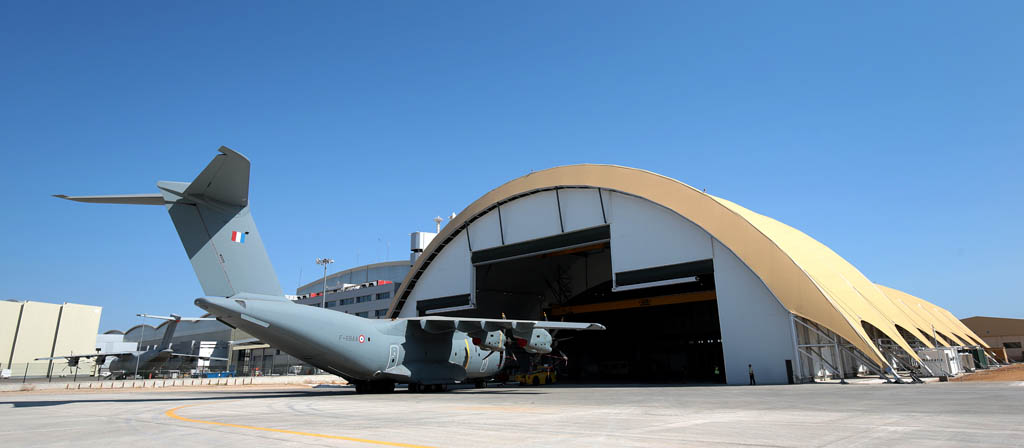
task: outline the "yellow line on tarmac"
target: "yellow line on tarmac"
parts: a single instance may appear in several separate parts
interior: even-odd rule
[[[185,407],[197,406],[195,404],[176,407],[165,412],[166,416],[182,421],[237,428],[304,436],[348,441],[380,445],[413,448],[434,448],[429,446],[400,443],[357,438],[333,435],[314,433],[260,427],[227,423],[194,419],[180,416],[175,412]]]

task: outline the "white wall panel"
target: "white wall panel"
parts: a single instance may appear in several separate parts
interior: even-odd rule
[[[796,369],[790,313],[779,302],[756,275],[726,247],[714,241],[714,263],[717,300],[722,336],[722,342],[727,384],[748,384],[748,366],[752,364],[758,384],[786,384],[788,380],[785,361],[793,360],[793,368]]]
[[[606,197],[605,205],[610,224],[612,259],[612,265],[615,272],[619,272],[707,259],[712,257],[711,237],[704,230],[673,212],[644,199],[618,193],[612,193]]]
[[[557,202],[554,191],[544,191],[514,200],[501,206],[501,218],[504,234],[505,245],[553,235],[561,233]]]
[[[418,280],[404,305],[399,317],[409,317],[416,316],[416,301],[463,294],[469,294],[471,290],[472,269],[468,244],[465,232],[462,232],[447,245],[431,263]]]
[[[35,357],[49,357],[52,349],[61,305],[39,302],[25,302],[22,317],[18,332],[13,362],[17,363],[34,362]],[[45,360],[38,363],[46,364]]]
[[[12,349],[14,345],[18,321],[20,316],[22,303],[16,302],[0,301],[0,363],[4,364],[1,368],[8,368]]]
[[[63,306],[59,330],[55,346],[55,355],[77,353],[92,353],[95,348],[101,314],[101,307],[68,303]]]
[[[499,225],[498,210],[494,209],[474,221],[469,227],[469,236],[473,252],[501,245],[501,231]]]
[[[604,224],[604,217],[602,213],[602,205],[597,189],[560,189],[557,194],[561,206],[563,226],[566,232],[592,227]]]

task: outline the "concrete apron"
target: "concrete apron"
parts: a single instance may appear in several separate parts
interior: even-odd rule
[[[235,386],[250,385],[297,384],[315,385],[320,384],[347,384],[342,378],[332,375],[304,375],[300,376],[231,377],[227,378],[197,378],[120,380],[38,383],[0,383],[0,392],[47,390],[89,390],[149,388],[182,387]]]

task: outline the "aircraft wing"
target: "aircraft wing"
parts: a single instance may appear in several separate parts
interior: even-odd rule
[[[77,355],[68,355],[51,357],[47,357],[35,358],[36,361],[45,360],[67,359],[76,358],[74,359],[83,358],[104,357],[115,356],[132,355],[136,355],[140,352],[134,351],[125,351],[121,352],[106,352],[96,353]]]
[[[210,356],[193,355],[189,354],[171,353],[170,356],[173,357],[183,357],[196,358],[210,360],[227,361],[227,358],[214,357]]]
[[[538,321],[495,319],[431,316],[397,319],[417,322],[423,330],[432,333],[439,333],[452,332],[456,330],[467,332],[492,331],[503,329],[511,329],[515,333],[529,332],[534,329],[555,330],[606,330],[603,325],[596,323],[563,322],[555,321]]]

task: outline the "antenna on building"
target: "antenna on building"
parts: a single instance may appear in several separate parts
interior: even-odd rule
[[[435,222],[436,226],[436,233],[440,233],[441,224],[443,221],[443,217],[442,219],[439,215],[432,220]]]

